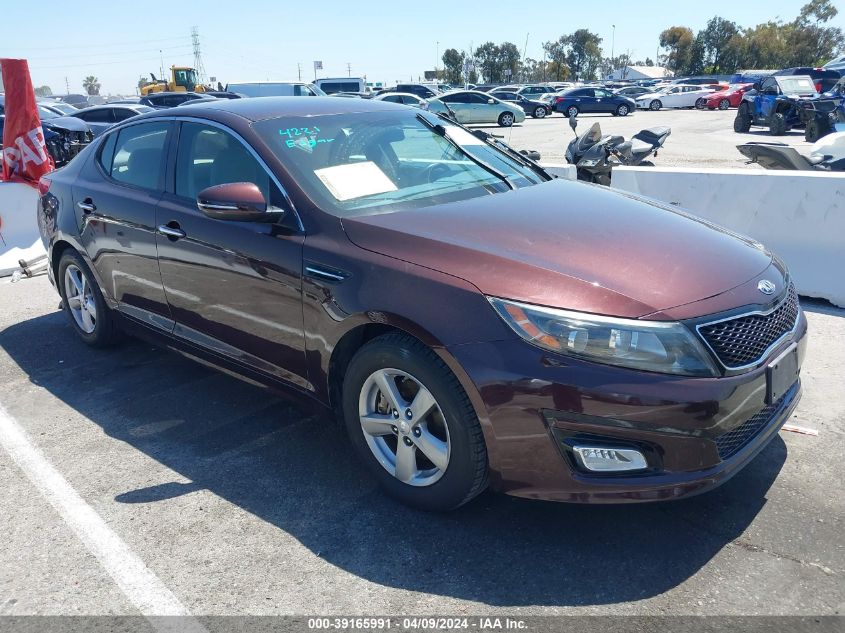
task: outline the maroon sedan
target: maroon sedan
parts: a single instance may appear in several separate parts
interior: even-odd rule
[[[205,103],[138,116],[103,133],[67,167],[42,179],[38,218],[50,260],[50,272],[73,330],[92,347],[113,344],[120,330],[148,338],[245,378],[307,396],[336,412],[348,430],[348,442],[387,491],[402,501],[425,509],[450,509],[467,502],[487,487],[519,496],[577,502],[623,502],[668,499],[710,490],[740,470],[773,438],[798,402],[807,324],[784,264],[759,244],[673,209],[594,186],[554,180],[533,162],[432,113],[383,102],[337,99],[264,98]]]

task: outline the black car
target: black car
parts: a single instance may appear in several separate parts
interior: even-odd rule
[[[201,99],[205,99],[208,95],[204,93],[188,92],[158,92],[156,93],[150,93],[140,98],[140,104],[152,107],[158,109],[174,107],[190,100]]]
[[[536,118],[543,118],[548,115],[552,115],[553,109],[550,105],[537,100],[527,98],[514,92],[506,92],[503,91],[493,94],[497,99],[520,106],[526,114]]]
[[[836,85],[841,76],[840,72],[835,70],[828,70],[823,68],[803,67],[794,67],[780,70],[773,74],[777,76],[788,76],[803,75],[810,76],[818,93],[828,92]]]
[[[437,93],[426,86],[421,84],[399,84],[391,90],[393,92],[410,93],[418,96],[424,99],[426,99],[437,96]]]
[[[153,111],[152,107],[141,104],[107,104],[109,105],[94,106],[80,110],[71,116],[85,121],[90,127],[94,135],[98,135],[116,123],[123,121],[143,113]]]
[[[581,113],[609,113],[615,116],[625,116],[636,110],[636,104],[634,100],[623,95],[619,95],[602,88],[585,87],[566,91],[554,99],[553,106],[555,111],[563,113],[567,116],[576,116]]]

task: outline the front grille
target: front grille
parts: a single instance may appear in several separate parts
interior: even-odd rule
[[[761,360],[767,351],[780,339],[795,327],[799,311],[798,297],[794,285],[790,282],[785,298],[776,309],[767,314],[750,314],[714,323],[698,326],[698,331],[725,367],[729,369],[736,369],[753,364]]]
[[[776,402],[767,406],[739,426],[721,435],[715,440],[720,458],[724,460],[735,454],[761,432],[773,419],[781,414],[793,400],[798,390],[797,382]]]

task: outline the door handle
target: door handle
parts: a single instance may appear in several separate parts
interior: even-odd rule
[[[167,236],[169,239],[176,240],[186,237],[186,233],[180,229],[178,224],[174,222],[169,224],[175,225],[176,226],[165,225],[161,225],[157,227],[157,231],[161,234]]]
[[[77,203],[77,207],[85,214],[89,214],[96,210],[96,207],[90,197],[85,199],[85,200]]]

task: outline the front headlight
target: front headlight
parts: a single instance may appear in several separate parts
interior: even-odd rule
[[[547,350],[596,362],[648,371],[688,376],[714,377],[720,375],[711,358],[701,344],[685,326],[676,322],[645,321],[610,317],[524,304],[493,297],[487,297],[491,304],[506,323],[524,340]]]

